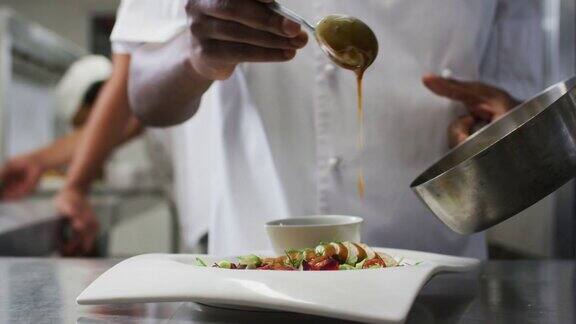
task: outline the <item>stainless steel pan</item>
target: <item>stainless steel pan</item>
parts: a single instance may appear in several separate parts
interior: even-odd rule
[[[484,230],[513,216],[547,196],[576,175],[576,77],[549,88],[536,97],[517,107],[496,122],[483,128],[428,169],[415,180],[411,186],[414,191],[434,213],[451,229],[462,234],[469,234]]]

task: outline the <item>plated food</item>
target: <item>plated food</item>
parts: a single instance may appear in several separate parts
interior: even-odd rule
[[[374,247],[364,248],[359,244],[366,252],[366,260],[370,251],[376,252],[387,263],[384,255],[394,256],[398,262],[398,267],[347,271],[326,271],[322,272],[230,270],[210,267],[213,263],[226,258],[202,254],[149,254],[132,257],[117,264],[103,274],[81,293],[76,301],[81,305],[124,304],[128,303],[191,302],[206,303],[222,307],[261,309],[308,314],[358,322],[404,323],[421,288],[435,275],[440,273],[468,271],[479,267],[479,260],[434,254],[424,252]],[[196,265],[198,258],[208,261],[209,269]],[[239,265],[239,260],[234,257],[227,259]],[[270,318],[259,314],[255,319]],[[262,261],[261,267],[266,265],[266,261]],[[341,242],[345,246],[350,244]]]
[[[237,262],[233,262],[226,260],[222,260],[211,265],[212,267],[228,269],[280,270],[305,271],[342,270],[356,270],[378,268],[395,267],[403,265],[393,257],[383,252],[377,252],[367,245],[362,243],[347,242],[338,242],[322,243],[314,248],[309,248],[298,250],[287,250],[284,255],[276,257],[262,257],[255,255],[250,255],[239,257]],[[197,258],[198,265],[207,267],[209,265],[201,259]]]

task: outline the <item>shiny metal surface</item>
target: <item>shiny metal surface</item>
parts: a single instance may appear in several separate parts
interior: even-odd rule
[[[293,11],[289,9],[275,1],[268,3],[268,7],[275,12],[284,17],[298,23],[302,26],[308,29],[311,33],[315,33],[315,26],[307,21],[301,16]]]
[[[68,228],[54,206],[53,199],[54,192],[47,192],[21,201],[8,203],[6,202],[0,203],[0,256],[24,256],[35,257],[51,255],[57,253],[59,244]],[[100,235],[98,241],[98,255],[106,255],[109,243],[109,233],[114,227],[141,215],[139,212],[123,212],[122,205],[130,204],[144,210],[164,199],[163,193],[155,189],[125,189],[119,190],[102,187],[96,189],[91,194],[91,200],[100,222]],[[177,234],[172,242],[173,249],[177,248],[176,240]],[[173,221],[177,215],[173,213]]]
[[[0,256],[4,256],[8,255],[15,256],[41,256],[50,254],[56,250],[57,234],[60,225],[58,214],[51,199],[37,199],[8,203],[4,202],[0,203]]]
[[[79,292],[101,273],[120,260],[12,258],[0,258],[0,323],[221,323],[345,323],[337,320],[288,313],[241,311],[222,309],[190,303],[128,304],[111,306],[79,306],[74,303]],[[574,323],[576,319],[576,263],[572,261],[510,261],[506,262],[489,262],[483,265],[480,272],[437,276],[428,283],[417,298],[406,323]]]
[[[513,216],[551,193],[576,175],[576,77],[548,89],[538,96],[514,109],[501,119],[479,131],[462,144],[450,152],[416,179],[411,186],[416,193],[440,219],[454,231],[464,234],[468,234],[484,230]]]

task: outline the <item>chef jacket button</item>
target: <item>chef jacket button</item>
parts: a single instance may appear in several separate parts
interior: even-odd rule
[[[334,65],[330,63],[327,63],[324,68],[325,73],[329,76],[333,76],[336,69]]]
[[[339,165],[341,161],[342,160],[338,157],[332,157],[328,159],[328,165],[331,170],[335,170]]]
[[[452,70],[448,68],[444,68],[441,72],[441,76],[444,78],[451,78],[453,74]]]

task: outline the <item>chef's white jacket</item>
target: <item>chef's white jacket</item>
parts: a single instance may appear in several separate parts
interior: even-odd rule
[[[176,172],[178,206],[187,243],[193,244],[204,230],[209,227],[209,251],[218,254],[243,253],[270,248],[263,224],[272,219],[317,214],[344,214],[364,217],[363,240],[370,245],[423,250],[458,255],[486,257],[484,235],[462,236],[452,232],[432,215],[411,191],[409,185],[418,174],[448,151],[447,130],[449,123],[465,111],[458,104],[430,93],[420,82],[424,73],[444,73],[465,80],[482,80],[507,89],[516,97],[525,98],[542,88],[543,41],[539,0],[362,0],[294,0],[282,2],[311,21],[316,21],[328,14],[341,13],[359,17],[375,30],[380,46],[379,56],[364,77],[366,147],[362,153],[357,149],[356,86],[353,72],[336,68],[312,41],[289,63],[241,64],[230,79],[215,83],[204,97],[199,113],[181,127],[176,146],[178,164]],[[186,32],[185,0],[124,0],[112,38],[115,43],[163,43]],[[356,183],[358,167],[363,167],[366,180],[366,197],[359,197]]]

